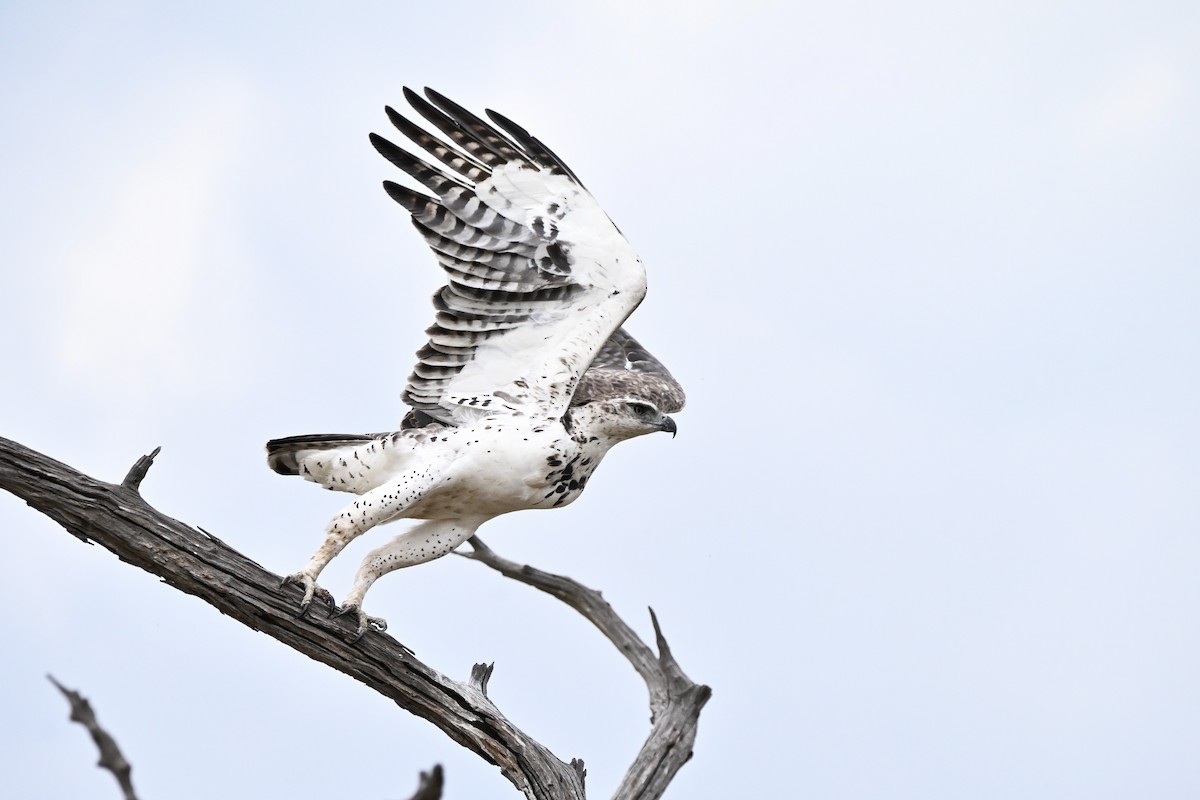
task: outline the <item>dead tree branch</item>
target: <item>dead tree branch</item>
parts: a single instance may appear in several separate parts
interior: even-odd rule
[[[419,776],[419,783],[417,791],[411,796],[410,800],[441,800],[444,782],[442,765],[435,765],[430,772],[421,772]]]
[[[567,577],[549,573],[501,558],[476,536],[468,540],[474,549],[466,557],[479,561],[512,579],[525,583],[562,600],[595,625],[628,660],[646,683],[650,698],[652,730],[614,796],[614,800],[629,800],[660,797],[678,770],[691,758],[700,712],[711,695],[710,687],[693,683],[684,673],[672,655],[652,608],[650,614],[656,637],[657,657],[615,612],[598,591],[589,588]]]
[[[83,541],[98,543],[124,560],[157,576],[176,589],[198,597],[234,619],[369,686],[404,709],[433,723],[449,737],[495,766],[530,800],[583,800],[583,762],[565,763],[506,719],[485,694],[492,667],[478,664],[467,682],[454,681],[419,661],[408,649],[388,635],[371,631],[354,645],[347,641],[354,631],[351,623],[330,616],[330,610],[315,604],[307,616],[296,618],[300,589],[279,589],[280,578],[208,534],[162,514],[147,504],[138,489],[157,452],[138,460],[121,485],[102,482],[15,442],[0,437],[0,488],[15,494]],[[655,622],[659,654],[657,658],[594,592],[573,581],[506,562],[479,544],[471,557],[552,594],[578,609],[627,655],[650,689],[654,728],[617,793],[618,798],[658,799],[679,767],[690,757],[697,715],[711,691],[691,683],[674,662]],[[437,767],[427,780],[424,776],[417,797],[434,797],[441,792],[441,770]]]
[[[78,692],[64,687],[51,675],[46,676],[67,699],[71,707],[70,720],[80,723],[88,730],[100,753],[100,759],[96,765],[113,773],[124,795],[125,800],[137,800],[131,778],[132,767],[125,758],[111,735],[100,726],[89,701]]]

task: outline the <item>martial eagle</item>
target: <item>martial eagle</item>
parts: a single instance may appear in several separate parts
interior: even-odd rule
[[[358,618],[358,637],[370,626],[383,630],[387,624],[362,612],[363,597],[374,581],[388,572],[444,556],[465,542],[486,520],[515,510],[562,507],[579,496],[604,455],[616,443],[654,431],[677,431],[670,414],[683,408],[684,393],[665,367],[620,327],[646,295],[645,271],[634,250],[572,171],[540,141],[502,115],[487,110],[490,124],[431,89],[422,96],[406,88],[405,96],[412,108],[445,137],[439,138],[387,107],[391,123],[432,159],[426,162],[374,133],[369,140],[382,155],[429,190],[433,197],[385,180],[386,193],[411,213],[411,220],[449,277],[433,298],[436,315],[402,398],[410,408],[397,431],[370,435],[321,434],[276,439],[267,443],[268,466],[283,475],[300,475],[327,488],[360,495],[327,525],[325,541],[303,569],[284,580],[304,586],[303,611],[311,605],[320,572],[351,540],[377,525],[404,518],[423,521],[366,556],[338,613],[353,613]]]

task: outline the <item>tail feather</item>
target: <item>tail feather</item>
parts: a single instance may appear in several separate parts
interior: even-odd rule
[[[300,475],[300,462],[308,455],[314,452],[330,450],[371,441],[379,435],[331,434],[314,434],[288,437],[270,440],[266,445],[269,468],[282,475]]]

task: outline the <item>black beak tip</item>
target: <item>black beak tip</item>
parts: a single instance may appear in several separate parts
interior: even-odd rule
[[[675,421],[669,417],[664,417],[660,427],[660,430],[671,433],[673,439],[677,432],[677,427]]]

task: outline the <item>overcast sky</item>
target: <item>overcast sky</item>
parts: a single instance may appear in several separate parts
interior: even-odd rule
[[[389,429],[404,413],[399,399],[441,275],[399,209],[378,186],[399,173],[369,147],[367,132],[389,133],[382,106],[403,104],[401,86],[432,86],[472,109],[500,109],[555,149],[585,181],[647,263],[651,292],[628,326],[687,387],[678,438],[644,437],[612,451],[580,501],[554,513],[525,512],[490,522],[480,534],[497,552],[596,586],[647,637],[652,605],[685,671],[713,688],[694,752],[669,798],[1188,798],[1200,795],[1200,55],[1200,7],[1190,2],[844,3],[723,2],[489,3],[112,3],[9,3],[0,8],[0,298],[4,361],[0,433],[102,479],[119,480],[138,456],[163,445],[142,492],[161,512],[209,530],[278,574],[299,569],[345,498],[267,471],[262,444],[272,436]],[[44,673],[86,693],[131,760],[144,798],[277,797],[402,798],[434,762],[447,766],[447,798],[515,797],[500,773],[378,695],[70,536],[11,496],[1,495],[0,794],[13,797],[116,797],[115,786]],[[564,759],[584,758],[592,797],[608,797],[648,731],[646,690],[627,663],[593,630],[557,602],[456,557],[387,576],[367,602],[427,664],[462,680],[476,661],[496,662],[489,690],[502,711]],[[340,598],[363,554],[395,531],[365,535],[321,579]]]

